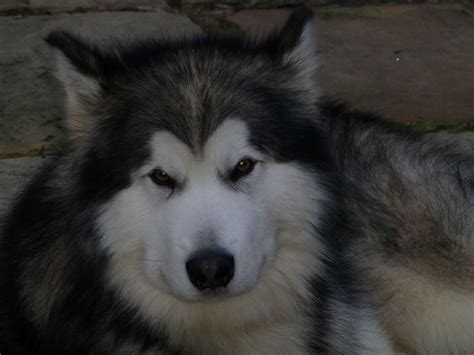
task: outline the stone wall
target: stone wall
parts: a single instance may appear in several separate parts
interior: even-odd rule
[[[308,6],[316,6],[337,5],[348,6],[374,4],[396,4],[431,3],[435,4],[446,3],[461,3],[465,5],[473,4],[474,0],[244,0],[240,1],[236,0],[221,0],[217,1],[203,0],[0,0],[0,12],[13,14],[14,13],[52,13],[70,11],[103,10],[147,10],[159,8],[160,9],[174,9],[180,11],[188,11],[192,9],[214,8],[219,9],[231,9],[235,11],[242,9],[257,8],[275,8],[293,6],[304,4]]]

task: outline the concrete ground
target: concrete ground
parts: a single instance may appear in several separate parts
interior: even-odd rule
[[[395,121],[430,127],[448,127],[455,130],[474,130],[474,14],[468,5],[456,4],[420,4],[416,5],[391,5],[352,7],[315,7],[319,43],[320,71],[320,85],[325,94],[344,98],[360,108],[375,110]],[[168,8],[148,7],[140,11],[98,12],[63,12],[47,15],[31,12],[26,16],[14,11],[5,12],[0,18],[0,213],[10,202],[15,192],[40,164],[43,156],[51,153],[64,135],[61,126],[63,93],[52,73],[53,56],[42,39],[51,29],[60,28],[69,29],[84,36],[105,41],[112,36],[134,37],[154,33],[161,35],[189,32],[197,33],[207,29],[244,32],[254,36],[263,36],[281,25],[287,16],[288,9],[199,12],[180,12]]]

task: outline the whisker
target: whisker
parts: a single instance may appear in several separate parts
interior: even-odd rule
[[[167,262],[163,260],[151,259],[139,258],[135,260],[143,261],[158,262],[164,262],[162,263]]]
[[[186,247],[185,245],[172,240],[167,241],[172,244],[174,244],[182,248],[186,248]]]

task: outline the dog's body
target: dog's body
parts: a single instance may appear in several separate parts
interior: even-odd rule
[[[415,218],[414,211],[400,208],[404,194],[394,192],[384,169],[392,165],[369,165],[373,147],[361,149],[360,142],[379,143],[376,136],[387,131],[378,124],[356,116],[346,117],[335,108],[321,111],[315,81],[314,43],[309,11],[296,11],[279,34],[259,44],[207,36],[173,43],[145,42],[104,53],[61,31],[50,36],[48,42],[59,50],[59,76],[67,90],[70,145],[47,165],[24,192],[7,220],[4,242],[9,270],[9,353],[110,353],[129,354],[154,353],[237,354],[260,353],[391,353],[392,345],[380,324],[384,325],[399,347],[424,349],[399,330],[413,322],[393,310],[405,297],[385,285],[400,270],[401,293],[413,290],[403,272],[415,271],[383,264],[382,259],[407,260],[428,269],[439,247],[435,242],[422,244],[433,253],[426,262],[419,254],[401,253],[420,240],[417,229],[394,223],[405,213]],[[438,245],[462,247],[461,267],[472,272],[472,188],[472,157],[467,156],[458,167],[460,175],[439,174],[440,182],[451,177],[454,184],[446,198],[467,214],[442,223],[457,229]],[[449,278],[450,262],[431,271],[464,292],[464,306],[471,307],[472,288],[462,283],[472,280],[472,273]],[[470,349],[469,339],[460,333],[459,342],[451,336],[443,346],[425,337],[425,349],[443,350],[445,345],[454,350]],[[393,171],[395,180],[418,194],[418,170]],[[435,152],[418,157],[437,172],[437,162],[450,156]],[[419,192],[423,201],[437,205],[436,184]],[[392,142],[403,150],[423,148],[394,133]],[[384,197],[376,214],[367,213],[378,194]],[[402,169],[416,164],[414,152]],[[332,124],[326,124],[320,115],[335,116]],[[467,310],[462,324],[473,324]],[[379,154],[390,151],[386,142]],[[398,168],[398,150],[392,163]],[[408,301],[399,307],[417,307]],[[433,216],[444,217],[441,207]],[[433,277],[433,285],[442,285]]]
[[[350,231],[346,234],[355,240],[351,245],[353,260],[358,267],[358,273],[375,296],[378,304],[378,316],[399,350],[420,353],[472,353],[474,349],[474,197],[474,133],[467,133],[459,135],[439,134],[410,134],[396,129],[367,114],[345,113],[342,108],[329,107],[325,115],[332,116],[331,143],[339,173],[345,180],[344,197],[348,211]]]

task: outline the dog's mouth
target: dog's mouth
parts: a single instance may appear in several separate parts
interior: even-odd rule
[[[170,295],[182,302],[187,303],[216,303],[224,301],[232,298],[237,297],[243,293],[236,294],[225,287],[220,288],[211,289],[207,289],[194,294],[193,295],[185,296],[171,292],[170,291]]]
[[[232,294],[226,287],[220,287],[222,288],[211,289],[207,289],[200,292],[199,297],[199,301],[206,302],[214,302],[236,296],[236,295]]]

